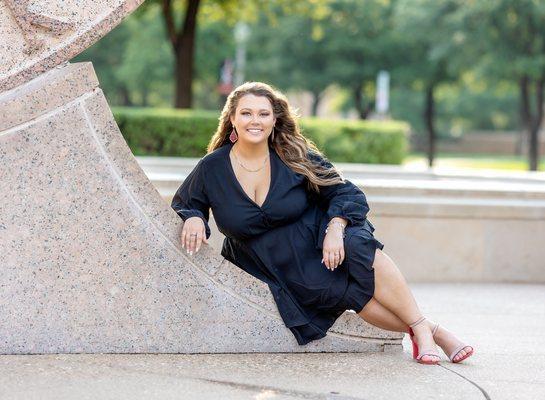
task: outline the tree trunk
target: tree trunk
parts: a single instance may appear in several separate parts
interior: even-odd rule
[[[359,118],[363,120],[368,119],[369,115],[374,107],[374,102],[370,101],[366,103],[362,92],[363,88],[363,84],[361,84],[358,89],[354,89],[354,100],[358,114]]]
[[[520,119],[522,127],[520,134],[520,138],[518,142],[518,154],[522,156],[528,154],[529,135],[531,124],[530,96],[529,91],[529,79],[527,75],[523,75],[519,81],[520,103]]]
[[[175,105],[174,103],[175,108],[191,108],[192,102],[191,84],[192,82],[192,56],[188,52],[186,47],[181,47],[179,52],[175,53]]]
[[[427,132],[428,138],[428,150],[427,154],[429,167],[433,166],[436,149],[436,136],[434,124],[435,103],[434,98],[434,84],[429,84],[426,89],[425,109],[424,114],[424,120]]]
[[[119,89],[119,94],[121,98],[121,104],[128,107],[133,106],[133,104],[130,98],[130,94],[128,88],[124,85],[122,85]]]
[[[375,104],[374,101],[369,101],[365,107],[364,111],[362,115],[360,115],[361,119],[368,119],[369,115],[374,108],[375,108]]]
[[[353,91],[354,101],[357,112],[360,119],[366,119],[368,114],[368,110],[364,107],[364,102],[362,90],[363,90],[363,83],[359,83],[354,87]]]
[[[192,93],[191,89],[193,77],[194,50],[196,34],[197,16],[200,3],[200,0],[187,0],[187,4],[184,21],[180,31],[178,33],[175,27],[171,0],[163,0],[162,5],[162,10],[168,37],[174,50],[175,66],[174,70],[175,76],[175,91],[174,104],[176,108],[190,108],[192,104]]]
[[[146,85],[144,85],[141,92],[142,96],[141,103],[143,107],[147,107],[149,105],[148,102],[149,89],[148,88]]]
[[[534,116],[531,109],[530,96],[530,81],[529,76],[525,75],[520,79],[519,84],[521,99],[521,119],[523,126],[523,131],[527,139],[526,149],[528,150],[528,165],[530,171],[537,171],[539,163],[539,133],[542,123],[543,115],[544,97],[545,75],[540,77],[536,83],[536,112]]]
[[[539,164],[539,132],[542,125],[543,115],[544,91],[545,76],[542,76],[536,81],[536,115],[530,131],[529,140],[529,166],[531,171],[537,171]]]
[[[322,93],[320,92],[312,92],[312,106],[311,113],[313,117],[317,116],[317,113],[319,105],[322,99]]]

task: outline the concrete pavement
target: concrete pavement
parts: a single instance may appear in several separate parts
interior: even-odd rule
[[[405,338],[405,351],[393,353],[275,354],[217,354],[195,355],[169,354],[130,354],[0,355],[0,399],[79,399],[380,399],[545,399],[545,350],[541,343],[541,334],[545,329],[545,286],[521,284],[410,284],[424,314],[433,320],[442,323],[477,349],[475,355],[460,365],[444,362],[439,366],[421,366],[410,358],[410,342]]]

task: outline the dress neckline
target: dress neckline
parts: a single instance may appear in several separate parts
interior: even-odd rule
[[[271,195],[273,184],[273,180],[275,177],[275,170],[274,166],[273,157],[274,150],[269,144],[269,154],[270,172],[270,176],[269,187],[265,199],[261,205],[257,204],[246,192],[240,183],[236,175],[230,159],[230,153],[234,143],[229,142],[228,150],[226,152],[226,160],[228,168],[237,186],[242,193],[253,205],[262,210],[266,205]]]

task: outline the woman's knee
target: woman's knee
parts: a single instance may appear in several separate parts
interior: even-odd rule
[[[382,286],[388,282],[396,273],[396,268],[391,259],[381,250],[377,248],[375,254],[373,265],[375,280],[375,286]]]
[[[373,268],[375,269],[375,291],[386,286],[396,285],[402,282],[405,282],[405,278],[397,266],[391,258],[387,254],[383,252],[378,248],[375,255],[375,260],[373,264]]]
[[[374,270],[383,269],[384,265],[384,263],[388,260],[385,260],[385,254],[378,248],[376,248],[375,252],[372,266]]]
[[[358,312],[358,316],[359,315],[364,319],[368,318],[372,318],[377,314],[379,305],[375,298],[373,296],[364,306],[360,312]]]

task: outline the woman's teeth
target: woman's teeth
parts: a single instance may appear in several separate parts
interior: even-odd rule
[[[259,133],[263,132],[262,131],[261,129],[248,129],[248,132],[256,134]]]

